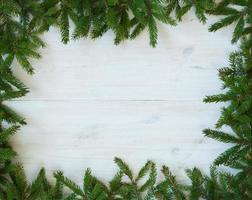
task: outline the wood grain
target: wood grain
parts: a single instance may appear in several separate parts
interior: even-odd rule
[[[34,177],[40,167],[45,166],[49,173],[57,169],[62,169],[67,175],[80,183],[84,168],[91,167],[98,177],[109,180],[116,170],[113,160],[114,156],[120,156],[130,163],[133,169],[138,169],[148,158],[156,161],[158,165],[167,164],[171,167],[180,180],[185,181],[184,169],[197,166],[207,172],[208,167],[216,156],[226,148],[226,146],[203,137],[201,133],[204,128],[213,127],[218,117],[220,105],[206,105],[202,103],[202,99],[205,95],[219,92],[221,85],[217,75],[217,68],[227,65],[228,53],[234,49],[230,44],[232,30],[228,29],[214,34],[207,32],[207,25],[203,26],[190,13],[181,24],[176,27],[171,27],[160,25],[159,43],[156,49],[149,48],[147,32],[143,34],[136,41],[124,43],[118,46],[112,45],[113,35],[109,32],[101,39],[96,41],[84,40],[73,42],[66,46],[61,43],[58,30],[52,29],[43,36],[48,48],[41,50],[43,57],[39,62],[32,61],[37,73],[33,77],[26,75],[19,67],[14,66],[15,74],[30,87],[31,91],[26,97],[7,103],[27,119],[28,124],[13,138],[12,142],[19,154],[17,160],[23,163],[30,179]],[[216,20],[211,17],[210,22]]]

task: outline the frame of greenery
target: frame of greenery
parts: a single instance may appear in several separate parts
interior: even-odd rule
[[[218,1],[210,0],[0,0],[0,200],[35,200],[39,199],[52,200],[118,200],[122,199],[129,200],[185,200],[209,199],[213,200],[226,199],[252,200],[252,48],[252,0],[222,0]],[[203,102],[210,103],[227,102],[223,108],[215,129],[203,129],[205,135],[221,142],[233,144],[230,148],[217,157],[210,169],[210,176],[203,175],[197,167],[186,171],[191,181],[189,185],[179,184],[166,165],[162,167],[163,180],[157,181],[157,170],[154,162],[148,161],[135,176],[129,166],[119,158],[114,158],[118,168],[118,172],[108,184],[103,183],[91,174],[90,168],[85,171],[82,188],[64,176],[62,172],[56,172],[53,176],[57,179],[54,185],[46,179],[45,170],[41,169],[36,179],[30,184],[26,179],[22,165],[11,162],[16,153],[8,143],[9,138],[16,133],[20,126],[25,125],[25,120],[4,104],[5,101],[24,96],[29,90],[23,83],[14,76],[12,70],[13,60],[16,59],[21,67],[29,74],[33,74],[33,68],[29,62],[30,58],[41,58],[38,49],[45,46],[39,36],[53,26],[59,27],[63,43],[67,43],[70,39],[69,26],[70,19],[74,24],[75,28],[71,35],[72,39],[76,39],[88,37],[95,39],[100,37],[109,30],[113,31],[115,36],[114,43],[118,44],[124,40],[136,38],[144,29],[148,29],[150,45],[155,47],[157,43],[158,30],[157,21],[171,25],[176,25],[191,8],[200,22],[205,23],[208,15],[220,15],[222,19],[210,26],[209,31],[215,31],[231,24],[236,24],[233,33],[232,43],[240,42],[240,49],[230,54],[230,66],[219,69],[219,77],[223,83],[223,93],[206,97]],[[236,169],[236,173],[232,174],[218,169],[219,164]],[[228,134],[220,129],[224,126],[228,126],[232,131]]]

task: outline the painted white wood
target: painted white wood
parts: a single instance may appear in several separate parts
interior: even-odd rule
[[[148,158],[157,162],[159,166],[166,164],[170,166],[180,180],[185,180],[184,169],[196,166],[206,171],[213,160],[226,146],[203,137],[201,133],[204,128],[213,126],[219,115],[220,105],[206,105],[202,103],[202,99],[205,95],[219,92],[221,85],[217,76],[217,68],[227,65],[228,54],[235,48],[230,45],[231,29],[223,30],[214,34],[207,31],[207,25],[203,26],[191,15],[176,27],[160,25],[159,42],[157,48],[153,49],[148,45],[148,35],[145,33],[134,42],[126,42],[118,46],[113,46],[113,36],[110,32],[98,41],[82,40],[65,45],[61,44],[58,30],[52,29],[43,36],[48,48],[41,50],[43,57],[40,61],[32,63],[36,69],[36,73],[33,77],[26,75],[19,67],[14,67],[15,72],[32,90],[26,97],[7,103],[26,118],[28,123],[11,141],[19,153],[17,160],[23,163],[30,179],[33,178],[40,167],[45,166],[50,173],[57,169],[63,170],[67,175],[80,183],[84,168],[91,167],[98,177],[109,180],[116,170],[113,160],[114,156],[119,156],[127,160],[133,169],[138,169]]]

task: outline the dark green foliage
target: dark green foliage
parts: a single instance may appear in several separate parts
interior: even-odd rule
[[[15,134],[19,127],[14,125],[9,128],[5,129],[3,129],[0,133],[0,163],[2,163],[12,159],[16,154],[7,143],[10,137],[14,134]]]
[[[235,132],[232,135],[218,131],[211,130],[207,129],[204,131],[207,136],[226,143],[232,143],[237,145],[228,150],[220,156],[225,160],[220,160],[216,163],[220,164],[228,162],[228,158],[236,160],[236,156],[240,157],[242,152],[247,157],[251,149],[251,111],[252,107],[251,90],[251,56],[250,51],[245,48],[246,41],[244,41],[243,47],[242,51],[231,54],[230,59],[230,68],[222,68],[219,72],[220,77],[223,82],[223,87],[227,91],[223,94],[205,97],[205,102],[229,102],[228,106],[227,106],[222,109],[222,113],[216,125],[217,128],[221,128],[224,124],[228,126]]]
[[[251,119],[252,117],[251,113],[252,109],[252,81],[251,77],[252,67],[252,53],[249,39],[245,38],[242,43],[241,50],[230,55],[230,66],[219,70],[219,74],[220,78],[223,82],[223,89],[225,89],[225,93],[211,96],[207,96],[204,100],[206,102],[228,102],[225,107],[223,107],[221,115],[215,127],[219,129],[225,126],[231,127],[232,133],[228,133],[218,130],[205,129],[204,132],[206,136],[222,142],[232,144],[232,146],[216,158],[214,164],[218,165],[222,164],[240,170],[237,174],[231,178],[237,188],[238,185],[243,186],[235,191],[238,195],[238,190],[241,196],[242,195],[244,199],[248,199],[252,196],[246,191],[251,191],[251,180],[252,176],[251,172],[252,154],[252,123]]]
[[[210,10],[209,13],[215,15],[220,15],[224,17],[209,28],[210,31],[216,31],[222,28],[231,24],[235,23],[235,28],[233,34],[232,43],[236,43],[239,39],[245,35],[251,35],[252,31],[251,27],[252,21],[252,15],[251,0],[238,0],[240,1],[234,0],[222,0],[215,8]]]
[[[252,0],[223,0],[214,2],[213,0],[80,0],[0,0],[0,200],[175,200],[199,200],[203,199],[210,200],[248,200],[252,199]],[[49,30],[51,26],[59,27],[62,42],[66,44],[72,39],[89,38],[95,39],[100,37],[110,30],[115,34],[114,43],[118,44],[129,39],[134,39],[146,29],[149,34],[150,45],[155,48],[158,38],[158,23],[163,23],[171,25],[176,25],[190,9],[194,10],[196,16],[200,22],[205,23],[208,15],[219,15],[223,17],[210,27],[209,31],[216,31],[224,27],[234,24],[232,43],[242,41],[242,45],[239,51],[230,54],[230,66],[219,69],[219,77],[222,81],[224,92],[220,94],[208,96],[203,100],[207,103],[225,103],[215,129],[205,129],[204,134],[208,137],[224,143],[231,144],[229,148],[215,159],[214,164],[210,169],[210,176],[203,175],[197,167],[186,171],[187,175],[190,180],[190,185],[180,184],[167,166],[163,166],[161,170],[162,178],[158,178],[156,164],[149,160],[136,175],[127,164],[119,158],[115,158],[115,162],[118,167],[118,171],[109,183],[105,184],[94,176],[88,168],[85,172],[82,187],[65,177],[62,172],[55,172],[56,183],[53,185],[46,180],[45,169],[41,169],[36,179],[31,183],[26,179],[24,171],[21,165],[11,163],[16,153],[8,143],[10,137],[17,132],[21,125],[25,125],[25,120],[4,104],[4,101],[25,96],[29,89],[19,80],[15,77],[12,71],[14,60],[29,74],[34,74],[34,69],[31,63],[31,59],[40,59],[38,49],[45,46],[39,35]],[[223,165],[237,170],[232,174],[216,170],[216,165]],[[223,127],[230,127],[229,133],[220,129]],[[70,30],[70,24],[74,28]]]
[[[180,21],[181,21],[183,16],[192,8],[194,7],[196,17],[198,18],[200,22],[205,23],[207,19],[206,14],[206,13],[214,8],[215,2],[212,0],[202,0],[198,1],[188,0],[181,0],[183,1],[177,0],[168,0],[167,3],[168,1],[167,9],[168,13],[171,13],[173,11],[175,12],[176,18]]]
[[[31,44],[32,37],[37,37],[37,34],[49,30],[50,26],[58,26],[60,30],[63,43],[67,43],[70,39],[70,35],[75,39],[89,36],[94,39],[100,37],[109,30],[113,31],[115,35],[114,43],[118,44],[124,40],[136,38],[141,32],[147,28],[149,33],[150,43],[153,48],[157,43],[157,21],[172,25],[176,25],[176,21],[172,16],[173,10],[176,14],[176,18],[180,20],[184,14],[194,7],[196,15],[202,23],[206,21],[206,11],[214,7],[214,2],[211,0],[189,1],[165,0],[167,1],[153,0],[140,0],[136,1],[120,0],[112,0],[108,1],[98,0],[93,1],[89,0],[59,0],[27,1],[11,1],[7,4],[2,0],[1,6],[3,15],[3,30],[5,29],[5,42],[12,42],[14,45],[8,45],[11,49],[6,49],[7,52],[12,52],[14,47],[16,52],[15,55],[20,63],[29,73],[34,73],[28,58],[31,57],[40,57],[33,48],[26,46]],[[71,21],[75,25],[72,35],[69,29]],[[19,16],[19,20],[15,19],[11,16]],[[28,51],[24,54],[24,48]],[[36,41],[41,41],[38,37]],[[16,41],[12,40],[14,36]],[[9,30],[6,31],[8,25]],[[21,47],[18,45],[22,43]],[[12,34],[6,34],[8,32]]]
[[[10,124],[22,124],[22,125],[26,124],[23,118],[21,117],[16,113],[12,110],[6,106],[2,104],[0,104],[0,112],[1,122],[6,122]]]
[[[87,168],[83,181],[83,190],[76,184],[74,182],[67,178],[63,176],[62,172],[58,172],[54,174],[55,178],[57,179],[58,183],[63,184],[67,187],[72,191],[72,193],[69,198],[77,198],[94,200],[95,199],[99,199],[103,200],[104,199],[108,199],[108,195],[106,186],[101,182],[97,179],[91,175],[91,171],[88,169]]]
[[[142,193],[147,193],[149,200],[151,196],[155,195],[155,186],[157,173],[155,164],[153,162],[149,161],[141,168],[136,177],[134,177],[133,173],[129,166],[123,161],[119,158],[115,158],[115,162],[120,170],[118,174],[122,175],[118,177],[121,179],[125,177],[125,178],[129,179],[126,181],[118,180],[117,183],[120,183],[120,187],[115,191],[113,191],[116,195],[113,196],[120,196],[122,200],[123,199],[142,199]]]
[[[182,190],[182,185],[178,184],[175,177],[172,174],[167,166],[163,166],[162,171],[163,174],[165,178],[165,180],[157,185],[157,197],[161,199],[172,199],[183,200],[185,199],[185,195]]]
[[[134,179],[133,173],[128,165],[123,161],[119,158],[115,158],[115,163],[118,165],[119,171],[109,183],[108,187],[96,178],[92,176],[90,170],[87,170],[84,177],[84,186],[83,190],[77,185],[73,182],[67,178],[63,176],[61,172],[57,172],[55,175],[57,181],[62,182],[66,187],[70,188],[73,193],[77,197],[90,200],[97,199],[115,200],[124,199],[141,200],[164,199],[185,199],[185,195],[183,192],[183,187],[176,182],[175,177],[171,173],[168,168],[164,166],[162,171],[165,177],[165,180],[158,184],[157,181],[157,172],[154,162],[149,161],[142,167]]]
[[[204,193],[204,178],[202,174],[199,169],[195,168],[191,169],[193,170],[186,170],[186,172],[192,183],[191,182],[191,186],[187,186],[187,190],[191,192],[190,193],[189,199],[192,200],[196,200],[200,198]]]
[[[83,190],[74,182],[63,176],[62,172],[55,173],[55,176],[58,182],[63,184],[71,190],[73,199],[80,199],[91,200],[95,199],[114,200],[162,200],[196,200],[205,199],[209,200],[222,199],[226,200],[233,199],[237,199],[241,200],[246,199],[251,199],[251,195],[249,191],[251,191],[251,176],[247,182],[243,182],[240,186],[241,181],[240,179],[245,177],[241,174],[235,176],[224,172],[218,171],[215,166],[210,167],[210,176],[207,176],[201,173],[199,169],[195,168],[186,171],[191,184],[187,185],[182,185],[177,182],[175,176],[170,171],[168,167],[164,166],[162,167],[163,180],[159,182],[157,180],[157,172],[154,162],[149,161],[142,167],[135,178],[129,166],[119,158],[115,158],[115,161],[118,166],[119,170],[118,172],[110,182],[108,186],[103,183],[96,178],[92,176],[89,169],[85,172],[83,184]]]
[[[18,164],[14,164],[16,165],[12,165],[8,166],[8,169],[9,177],[6,177],[6,181],[2,188],[2,191],[0,195],[0,199],[7,200],[37,200],[35,199],[44,200],[60,200],[67,199],[63,197],[63,185],[57,181],[55,185],[54,186],[49,183],[46,178],[45,170],[41,169],[38,175],[35,180],[31,183],[28,182],[26,178],[24,170],[22,166]]]

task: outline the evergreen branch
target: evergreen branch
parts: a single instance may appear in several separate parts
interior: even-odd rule
[[[202,100],[206,103],[211,103],[215,102],[213,103],[225,102],[231,100],[232,100],[233,96],[230,92],[230,94],[228,93],[224,94],[220,94],[216,95],[207,96]]]
[[[34,73],[34,70],[32,66],[26,57],[22,55],[18,54],[16,54],[16,58],[19,63],[27,73],[32,74]]]
[[[208,129],[204,129],[203,131],[205,135],[206,136],[213,139],[217,140],[221,142],[228,143],[244,144],[245,142],[245,141],[232,135],[225,133],[221,131],[219,131]]]
[[[220,29],[233,23],[239,19],[240,15],[236,14],[238,15],[232,15],[220,20],[221,21],[217,22],[210,26],[209,30],[210,32],[214,32]]]
[[[11,128],[6,129],[1,132],[0,133],[0,144],[6,142],[7,142],[10,137],[11,136],[13,135],[19,130],[20,126],[14,125],[10,127]]]
[[[78,22],[77,22],[75,30],[73,34],[73,38],[76,39],[83,37],[87,37],[90,31],[91,25],[91,18],[88,16],[84,16],[80,17],[80,18]]]
[[[153,47],[155,47],[157,43],[157,25],[155,19],[152,17],[150,17],[148,23],[148,28],[150,41],[150,45]]]
[[[242,36],[244,31],[245,22],[243,17],[241,17],[238,22],[235,28],[233,33],[233,37],[231,41],[232,43],[236,43]]]
[[[24,119],[25,118],[23,118],[16,113],[6,106],[2,104],[0,104],[0,116],[3,118],[1,119],[11,124],[16,124],[25,125],[26,123]]]
[[[118,192],[118,191],[122,185],[122,179],[123,175],[122,171],[119,171],[109,183],[109,186],[112,193],[114,193]]]
[[[130,180],[133,181],[133,175],[131,170],[127,164],[121,159],[117,157],[116,156],[114,160],[117,165],[122,172],[129,177]]]
[[[235,145],[237,146],[234,146],[230,148],[221,154],[215,159],[214,164],[217,165],[222,165],[220,164],[228,165],[228,163],[232,163],[234,161],[238,158],[239,158],[239,152],[241,148],[241,146],[239,145]]]
[[[146,175],[150,169],[153,164],[151,161],[148,161],[140,170],[137,176],[136,181],[138,181]]]
[[[10,148],[1,148],[0,146],[0,162],[7,161],[11,160],[15,155],[16,157],[16,152],[14,151]]]
[[[0,57],[1,58],[0,61],[0,70],[2,73],[9,69],[10,68],[12,63],[14,59],[14,55],[12,54],[10,54],[4,59]]]
[[[61,32],[62,41],[65,45],[69,40],[69,21],[68,14],[66,6],[62,3],[61,6],[61,13],[59,19],[60,30]]]
[[[152,162],[150,162],[150,174],[148,179],[147,180],[139,189],[140,192],[145,192],[147,189],[147,191],[149,194],[150,196],[151,192],[153,197],[154,193],[154,185],[156,184],[157,174],[156,165]]]
[[[24,194],[26,190],[26,189],[28,186],[28,184],[23,167],[21,166],[23,165],[17,164],[15,165],[13,165],[11,170],[10,172],[10,176],[13,183],[17,189],[18,192],[22,194]]]
[[[41,194],[43,194],[44,190],[44,186],[45,182],[47,182],[45,175],[45,170],[43,167],[39,172],[39,173],[34,181],[32,183],[30,187],[29,185],[30,191],[30,193],[28,199],[38,199]]]
[[[162,172],[164,174],[166,181],[167,185],[168,183],[168,187],[172,192],[172,193],[177,200],[185,200],[185,196],[181,190],[181,187],[177,182],[175,178],[176,177],[172,175],[168,167],[164,166],[163,165]]]
[[[138,23],[134,28],[131,34],[130,35],[130,39],[132,39],[132,40],[136,38],[146,27],[146,24],[140,23]]]
[[[192,183],[190,187],[189,185],[189,192],[190,190],[189,198],[190,200],[199,199],[201,198],[204,190],[203,187],[204,179],[202,174],[200,170],[196,168],[193,168],[191,171],[190,169],[186,170],[187,175],[191,180]]]
[[[4,78],[8,83],[9,84],[10,84],[16,88],[21,92],[22,91],[24,95],[29,91],[27,87],[18,79],[11,73],[4,73],[2,74]]]
[[[63,192],[64,188],[63,183],[57,180],[56,179],[56,183],[54,188],[53,189],[53,195],[54,199],[58,200],[62,199],[64,195]]]
[[[4,101],[9,100],[16,98],[22,97],[28,92],[24,91],[26,92],[22,91],[9,91],[11,92],[6,92],[2,94],[0,94],[0,101]]]
[[[67,187],[71,190],[77,195],[83,197],[85,197],[85,195],[79,186],[69,179],[65,177],[64,177],[62,172],[58,171],[59,172],[54,173],[54,177],[58,180],[57,181],[61,182]]]

